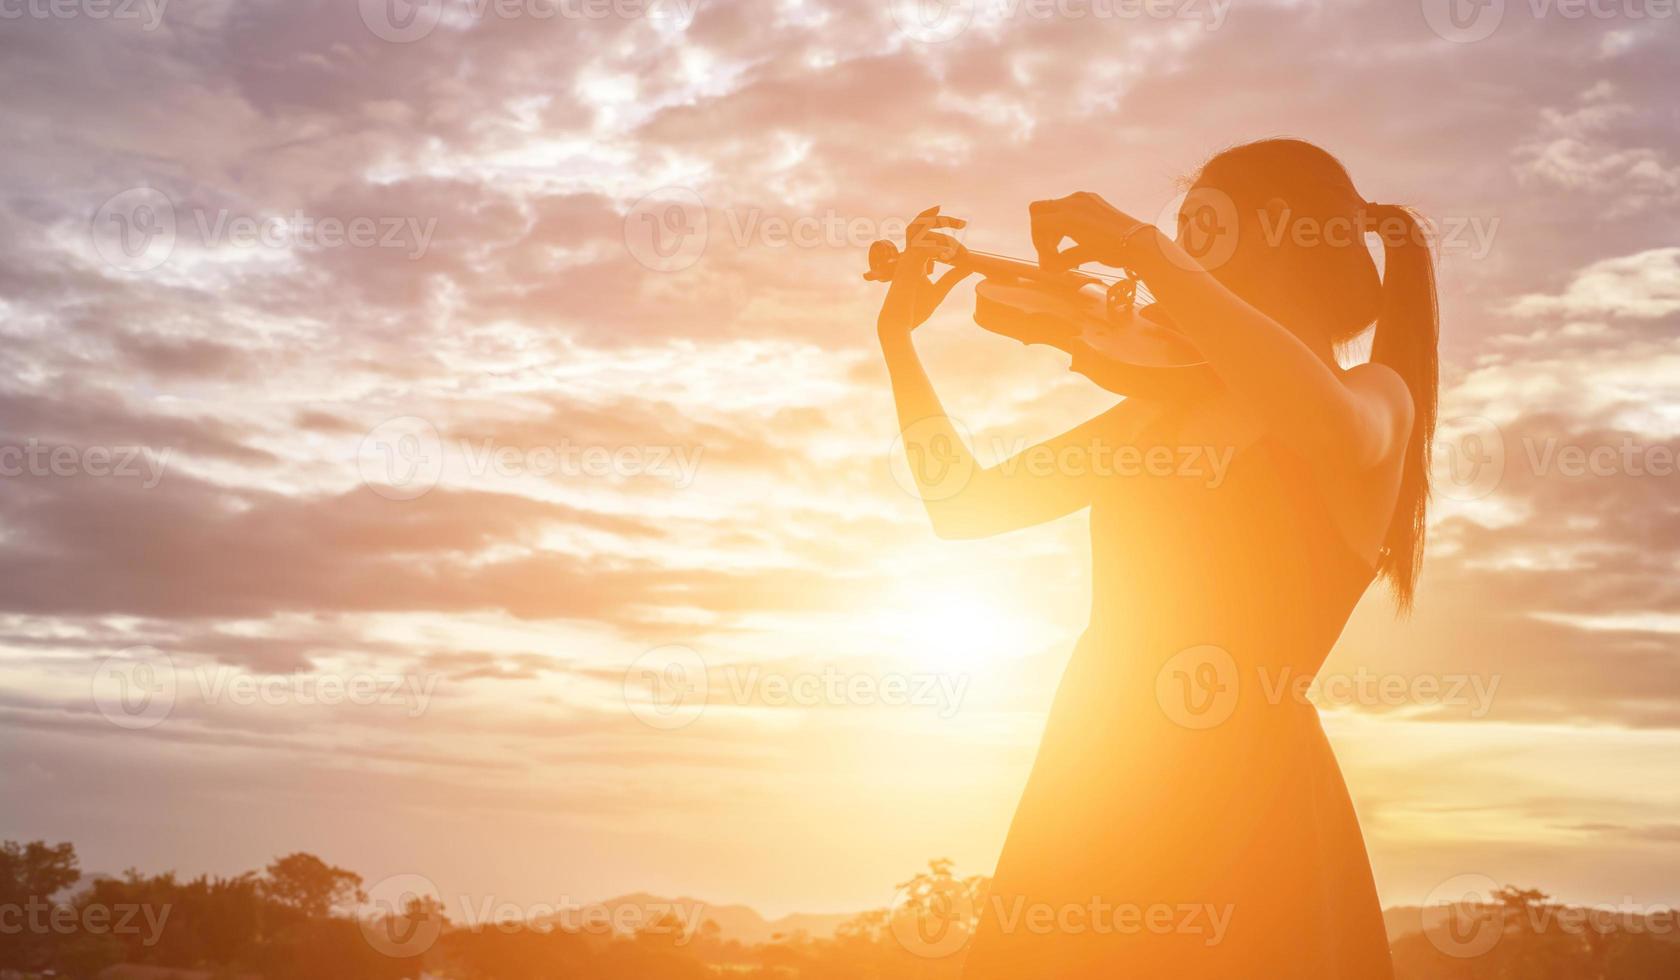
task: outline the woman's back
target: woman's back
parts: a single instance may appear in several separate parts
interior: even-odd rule
[[[1375,573],[1370,563],[1355,552],[1332,515],[1341,503],[1329,501],[1311,467],[1274,437],[1179,437],[1170,419],[1149,426],[1137,447],[1147,469],[1102,481],[1092,499],[1091,532],[1093,564],[1090,632],[1157,644],[1216,645],[1253,658],[1256,666],[1287,666],[1315,674]]]

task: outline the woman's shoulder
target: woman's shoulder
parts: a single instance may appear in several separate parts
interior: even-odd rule
[[[1404,416],[1408,428],[1415,409],[1411,390],[1400,374],[1390,366],[1379,362],[1368,361],[1353,366],[1342,372],[1344,383],[1353,391],[1382,401],[1387,407]]]

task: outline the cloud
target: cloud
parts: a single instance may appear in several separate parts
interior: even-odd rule
[[[1570,110],[1543,109],[1539,136],[1518,149],[1524,158],[1517,168],[1518,176],[1541,186],[1566,189],[1609,201],[1612,216],[1621,216],[1656,204],[1680,201],[1680,162],[1675,162],[1666,147],[1628,145],[1628,140],[1640,139],[1648,123],[1644,106],[1619,99],[1617,87],[1602,80],[1580,95]]]
[[[1624,318],[1650,320],[1665,318],[1680,312],[1680,247],[1664,247],[1595,262],[1575,275],[1561,294],[1535,294],[1520,296],[1511,303],[1509,312],[1517,316],[1560,315],[1575,318]]]

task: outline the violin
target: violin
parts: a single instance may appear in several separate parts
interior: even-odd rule
[[[976,270],[985,278],[976,286],[975,322],[982,328],[1028,345],[1045,344],[1071,355],[1071,369],[1117,395],[1176,401],[1197,396],[1217,384],[1211,367],[1135,277],[1102,275],[1078,270],[1052,271],[1026,260],[963,248],[961,253],[939,261]],[[867,281],[891,281],[901,254],[892,241],[877,240],[869,247]],[[1140,292],[1148,302],[1139,304]]]

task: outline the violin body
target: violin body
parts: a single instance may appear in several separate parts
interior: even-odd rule
[[[1019,282],[985,280],[976,287],[975,323],[988,331],[1029,344],[1046,344],[1071,355],[1070,369],[1117,394],[1151,399],[1178,400],[1194,397],[1215,385],[1213,372],[1193,346],[1168,325],[1157,304],[1145,307],[1117,307],[1106,298],[1088,290],[1052,291]]]
[[[1137,281],[1122,277],[1116,283],[1079,271],[1051,273],[1030,262],[966,250],[949,260],[979,271],[986,277],[976,288],[975,323],[989,331],[1028,344],[1046,344],[1071,355],[1071,370],[1084,375],[1103,388],[1120,395],[1172,401],[1194,398],[1218,386],[1215,374],[1196,348],[1176,329],[1159,304],[1136,305]],[[868,281],[890,281],[900,255],[895,245],[883,239],[870,247]]]

